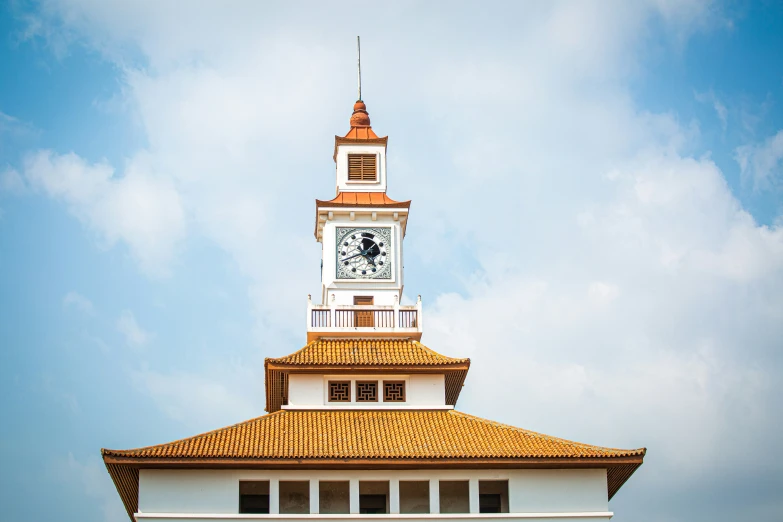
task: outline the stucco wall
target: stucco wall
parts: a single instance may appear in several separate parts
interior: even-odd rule
[[[365,380],[401,379],[407,381],[406,400],[405,406],[445,406],[445,378],[443,374],[380,375],[334,375],[330,376],[319,374],[289,374],[289,387],[288,406],[319,406],[328,405],[338,408],[351,408],[351,403],[328,403],[326,399],[326,383],[329,378],[338,379]],[[384,402],[372,403],[372,408],[384,408]],[[393,407],[399,407],[401,403],[393,403]]]
[[[278,480],[351,480],[351,509],[358,511],[358,481],[391,480],[390,490],[393,496],[398,490],[398,480],[430,480],[430,508],[435,513],[439,512],[437,480],[470,480],[471,512],[478,512],[478,480],[509,480],[509,512],[517,513],[607,512],[608,508],[606,484],[606,471],[601,469],[578,470],[482,470],[352,471],[313,471],[307,470],[287,471],[223,470],[140,470],[139,512],[152,513],[238,513],[239,480],[270,480],[270,502],[272,514],[277,511]],[[399,502],[394,498],[390,498],[391,512],[399,512]],[[317,513],[317,503],[311,494],[311,508]],[[310,490],[317,492],[317,483],[313,482]]]

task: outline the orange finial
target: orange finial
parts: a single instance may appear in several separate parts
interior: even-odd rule
[[[370,127],[370,119],[366,107],[365,103],[361,100],[357,100],[353,108],[353,113],[350,119],[350,127]]]

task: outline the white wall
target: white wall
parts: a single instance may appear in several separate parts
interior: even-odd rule
[[[369,374],[365,375],[347,374],[334,374],[330,375],[316,374],[294,374],[289,374],[288,407],[327,407],[335,409],[354,409],[359,405],[374,409],[392,408],[399,409],[405,407],[445,407],[445,374],[421,374],[399,375]],[[329,379],[334,380],[352,380],[352,397],[356,380],[378,380],[380,397],[378,403],[329,403],[327,391]],[[406,403],[382,403],[382,383],[383,379],[390,380],[406,380]]]
[[[381,144],[367,144],[365,145],[338,145],[336,157],[336,185],[338,191],[367,192],[385,192],[387,184],[386,181],[386,147]],[[366,182],[348,181],[347,154],[376,154],[379,171],[377,180],[373,182]]]
[[[320,374],[289,374],[288,405],[316,405],[324,404],[324,376]]]
[[[409,381],[407,393],[410,395],[406,398],[410,404],[419,405],[445,405],[445,374],[412,374]]]
[[[315,470],[268,471],[260,470],[140,470],[139,511],[149,513],[238,513],[240,480],[270,480],[270,495],[276,495],[278,480],[350,480],[352,488],[358,487],[359,480],[431,480],[431,496],[437,497],[437,480],[470,480],[472,492],[478,492],[478,480],[509,480],[510,513],[604,513],[608,511],[606,483],[606,471],[602,469],[589,469],[583,470],[566,469],[562,470],[410,470],[323,471]],[[437,502],[431,502],[431,508],[437,513]],[[397,484],[391,484],[390,491],[398,491]],[[471,499],[471,507],[477,511],[477,503]],[[392,506],[399,506],[399,502],[391,501]],[[273,512],[276,502],[272,497]]]

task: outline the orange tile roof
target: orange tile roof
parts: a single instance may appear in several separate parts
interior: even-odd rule
[[[339,192],[336,197],[331,200],[320,200],[316,199],[316,210],[320,207],[347,207],[370,206],[380,206],[400,208],[410,208],[410,201],[401,202],[396,201],[388,197],[385,192]]]
[[[282,366],[369,366],[373,367],[392,366],[424,366],[469,365],[469,358],[453,358],[438,353],[416,341],[408,339],[329,339],[321,338],[309,343],[298,351],[283,357],[266,359],[267,365]]]
[[[315,459],[488,459],[641,457],[645,449],[623,450],[582,444],[483,419],[453,410],[379,410],[364,411],[346,410],[307,411],[285,410],[192,437],[165,444],[129,450],[103,450],[103,456],[144,458]]]
[[[166,444],[128,450],[102,450],[103,458],[130,515],[138,509],[138,469],[146,467],[210,467],[273,468],[281,465],[343,467],[358,463],[397,467],[406,463],[419,469],[427,465],[469,466],[476,462],[486,469],[494,466],[517,467],[559,467],[595,467],[608,469],[608,498],[612,496],[643,461],[646,449],[621,450],[582,444],[502,424],[451,410],[419,411],[376,410],[371,411],[330,410],[326,411],[282,411],[252,419],[238,424]]]

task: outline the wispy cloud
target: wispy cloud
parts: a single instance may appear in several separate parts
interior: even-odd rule
[[[711,104],[721,124],[724,131],[727,129],[728,121],[728,111],[726,107],[716,95],[713,90],[711,90],[704,92],[695,92],[695,99],[700,102],[703,103]]]
[[[130,160],[122,177],[115,177],[113,168],[105,163],[90,163],[73,153],[61,155],[48,150],[42,150],[30,154],[25,158],[22,173],[30,186],[64,202],[72,213],[94,230],[110,245],[121,239],[126,242],[144,270],[153,275],[167,275],[178,243],[184,233],[185,219],[180,197],[169,178],[157,175],[150,170],[143,153]]]
[[[62,301],[64,306],[76,309],[88,315],[95,315],[95,309],[91,300],[75,291],[70,291],[64,296]]]
[[[134,314],[129,310],[124,310],[121,314],[116,323],[116,326],[119,332],[123,334],[126,342],[129,346],[136,347],[140,347],[147,344],[153,334],[149,333],[140,326],[137,321]]]
[[[783,130],[779,130],[775,135],[769,137],[761,143],[744,145],[735,150],[735,158],[740,167],[743,180],[752,182],[753,190],[765,190],[779,185],[783,172]]]

